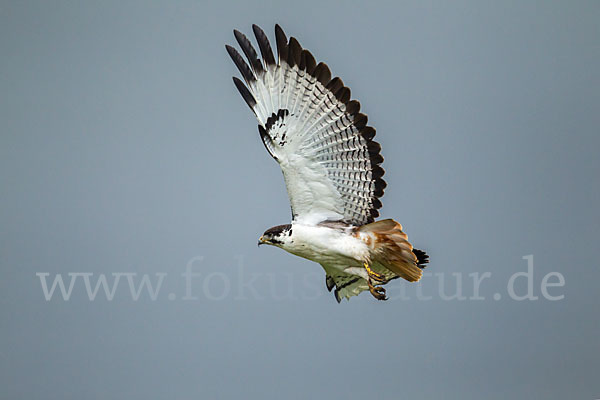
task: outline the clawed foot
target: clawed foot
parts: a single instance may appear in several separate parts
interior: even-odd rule
[[[373,297],[374,297],[378,300],[382,300],[383,301],[387,300],[385,287],[384,288],[380,286],[374,286],[371,281],[371,279],[370,279],[366,282],[368,282],[369,290]]]
[[[386,282],[386,280],[385,276],[376,272],[371,269],[368,263],[364,263],[364,266],[370,278],[378,282]]]

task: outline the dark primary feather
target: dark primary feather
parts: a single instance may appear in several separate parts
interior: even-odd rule
[[[264,61],[267,66],[275,66],[276,63],[274,57],[270,44],[266,35],[263,30],[259,27],[253,23],[253,31],[260,48],[261,54]]]
[[[285,34],[281,28],[278,24],[275,25],[276,43],[279,61],[280,64],[283,60],[287,60],[288,51],[287,46],[287,39]]]
[[[251,65],[254,72],[257,76],[263,72],[264,72],[263,66],[261,62],[258,58],[256,51],[250,42],[245,35],[238,31],[234,29],[234,35],[239,44]]]
[[[299,65],[300,63],[301,53],[302,49],[300,45],[297,40],[293,37],[292,36],[289,40],[288,47],[288,54],[287,61],[290,66]]]
[[[248,84],[249,83],[255,81],[256,79],[253,73],[242,57],[237,51],[236,49],[226,44],[226,49],[232,59],[240,72]]]
[[[233,80],[235,85],[242,96],[253,112],[254,112],[254,107],[257,105],[256,101],[245,85],[238,78],[234,77],[233,76]]]

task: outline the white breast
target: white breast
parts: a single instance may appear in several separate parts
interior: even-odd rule
[[[355,237],[350,233],[342,230],[321,226],[297,224],[292,224],[292,234],[289,239],[282,247],[286,251],[299,256],[322,264],[335,265],[358,266],[368,259],[369,250],[365,242]]]

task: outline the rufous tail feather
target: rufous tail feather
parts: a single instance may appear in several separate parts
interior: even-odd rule
[[[407,235],[402,230],[402,225],[392,219],[387,219],[360,226],[359,233],[366,234],[371,237],[372,241],[371,249],[371,262],[379,264],[406,280],[412,282],[418,281],[422,275],[422,270],[429,261],[427,254],[421,250],[415,249],[407,239]]]

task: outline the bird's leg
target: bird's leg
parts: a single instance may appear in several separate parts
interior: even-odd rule
[[[387,300],[385,287],[384,288],[380,286],[374,286],[371,280],[371,278],[367,279],[368,284],[370,293],[378,300]]]
[[[367,280],[369,288],[370,293],[378,300],[387,300],[386,294],[386,290],[382,287],[373,285],[372,279],[379,283],[385,282],[386,280],[384,276],[372,270],[368,263],[366,262],[363,264],[368,274],[368,278]]]
[[[385,282],[386,280],[385,276],[374,271],[371,268],[367,262],[366,262],[363,264],[367,272],[369,277],[374,280],[378,282]]]

